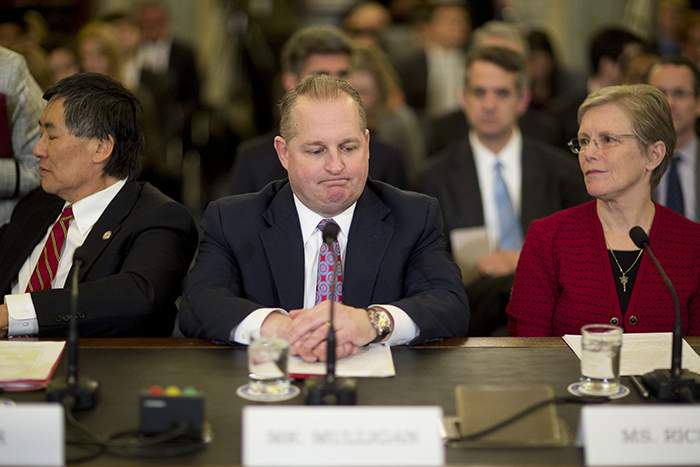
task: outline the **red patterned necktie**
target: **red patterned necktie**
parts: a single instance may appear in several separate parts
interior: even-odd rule
[[[343,276],[339,241],[333,243],[333,252],[330,251],[328,244],[322,242],[319,255],[315,303],[317,304],[326,300],[333,300],[338,303],[342,303],[342,298],[343,288],[342,284]],[[333,273],[336,260],[338,265],[336,288],[334,291],[330,291]],[[336,222],[332,219],[322,219],[317,226],[318,231],[322,231],[326,224]]]
[[[34,292],[49,289],[56,274],[60,257],[62,252],[70,223],[73,218],[72,206],[67,206],[62,212],[59,218],[53,226],[41,253],[26,289],[26,292]]]

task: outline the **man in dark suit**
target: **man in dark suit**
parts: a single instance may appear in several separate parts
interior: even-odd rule
[[[176,312],[174,302],[180,293],[182,281],[196,248],[197,231],[189,212],[150,185],[131,181],[137,170],[143,138],[137,119],[138,100],[122,85],[103,75],[84,73],[66,78],[47,90],[43,97],[49,102],[39,121],[41,136],[33,152],[40,159],[41,187],[28,194],[17,206],[9,223],[0,229],[0,291],[4,296],[4,304],[0,305],[0,335],[60,336],[65,334],[69,315],[70,282],[74,255],[79,255],[83,261],[79,278],[78,327],[83,336],[131,336],[170,335]]]
[[[247,343],[250,335],[281,335],[289,340],[293,352],[310,361],[323,358],[330,301],[336,302],[335,321],[339,357],[348,356],[367,343],[384,341],[390,344],[417,343],[466,333],[469,314],[468,304],[456,265],[451,261],[444,242],[438,202],[421,194],[404,192],[384,183],[367,180],[369,137],[365,113],[358,93],[345,81],[314,74],[286,95],[282,102],[280,136],[275,138],[275,149],[290,178],[272,183],[257,193],[224,198],[209,205],[204,221],[205,231],[196,263],[187,278],[179,323],[184,334],[218,341]],[[340,226],[339,240],[333,244],[334,255],[321,241],[321,228],[329,221]],[[334,269],[333,257],[343,264],[337,279],[342,282],[335,295],[325,288],[327,268]]]
[[[661,179],[655,194],[657,201],[696,222],[700,219],[700,210],[697,205],[700,200],[700,142],[695,130],[696,121],[700,112],[700,72],[695,64],[685,57],[662,58],[649,70],[646,82],[660,89],[668,99],[672,114],[674,127],[677,137],[677,145],[668,169]]]
[[[507,47],[484,47],[472,51],[468,56],[463,100],[464,108],[471,130],[468,137],[452,145],[430,162],[418,179],[419,190],[438,198],[442,207],[455,258],[461,255],[458,238],[482,238],[483,255],[472,254],[473,264],[461,264],[466,277],[477,277],[467,285],[473,312],[470,335],[488,335],[505,322],[505,304],[522,243],[523,235],[532,220],[580,203],[587,198],[582,178],[574,161],[564,152],[522,136],[517,125],[518,118],[527,108],[527,76],[522,56]]]
[[[282,52],[282,84],[285,91],[291,90],[304,78],[313,74],[326,74],[337,78],[346,79],[351,68],[353,49],[350,39],[337,28],[326,26],[304,28],[296,33],[287,41]],[[276,156],[273,143],[276,133],[272,132],[242,143],[238,149],[232,172],[231,194],[239,194],[258,191],[271,181],[287,176]],[[402,155],[397,148],[373,140],[370,144],[370,177],[402,188],[406,186],[407,177]]]

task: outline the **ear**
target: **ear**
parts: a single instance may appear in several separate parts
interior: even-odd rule
[[[114,139],[111,135],[106,138],[101,140],[97,140],[97,146],[93,155],[93,162],[98,163],[106,163],[112,154],[115,144]]]
[[[519,118],[520,117],[525,114],[530,105],[531,99],[531,95],[529,87],[525,87],[527,88],[523,89],[517,109]]]
[[[282,85],[285,91],[288,91],[292,89],[297,85],[299,81],[296,75],[292,73],[288,72],[284,72],[281,77]]]
[[[274,147],[277,153],[280,162],[283,167],[287,170],[288,166],[288,148],[287,143],[284,138],[280,136],[276,136],[274,140]]]
[[[662,141],[657,141],[649,146],[647,153],[647,160],[646,168],[650,173],[657,167],[661,164],[666,154],[667,149],[665,145]]]

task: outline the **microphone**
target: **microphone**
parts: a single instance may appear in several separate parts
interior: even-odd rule
[[[700,376],[687,370],[682,370],[682,324],[679,300],[675,289],[664,269],[654,254],[647,233],[639,226],[634,226],[629,233],[630,237],[638,248],[644,249],[658,271],[669,291],[673,302],[675,317],[673,329],[671,370],[658,369],[641,376],[643,381],[657,400],[671,402],[693,402],[696,397],[700,397]]]
[[[99,388],[99,383],[89,378],[79,379],[79,365],[78,361],[79,337],[77,321],[78,309],[79,287],[78,288],[80,270],[85,261],[83,250],[80,246],[75,251],[73,257],[73,265],[71,279],[70,304],[70,319],[67,340],[67,356],[68,354],[66,381],[53,380],[47,387],[47,400],[55,402],[69,402],[69,408],[74,411],[91,410],[96,404],[97,395]]]
[[[314,379],[307,381],[305,403],[309,405],[354,405],[356,401],[356,384],[354,380],[336,380],[335,374],[336,366],[336,338],[334,324],[334,316],[335,300],[330,301],[330,317],[326,342],[327,348],[326,374],[323,380]],[[330,286],[330,296],[334,298],[337,285],[337,274],[340,268],[340,262],[335,253],[334,246],[341,228],[334,222],[328,222],[322,230],[322,237],[333,257],[334,261],[332,278]]]

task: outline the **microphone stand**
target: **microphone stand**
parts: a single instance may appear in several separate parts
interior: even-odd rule
[[[323,379],[316,378],[308,380],[305,389],[305,405],[356,405],[356,381],[351,379],[340,380],[336,379],[336,337],[334,325],[334,316],[335,300],[330,301],[330,314],[329,326],[326,340],[327,348],[326,375]],[[334,245],[337,241],[337,237],[339,230],[338,224],[330,223],[323,228],[323,240],[328,246],[334,260],[332,277],[329,297],[336,298],[337,274],[341,263],[335,253]]]
[[[74,252],[74,265],[71,277],[70,310],[70,319],[67,340],[67,372],[65,381],[53,380],[48,384],[46,395],[48,401],[64,403],[69,403],[68,408],[74,411],[91,410],[96,404],[97,395],[99,388],[99,383],[89,378],[79,379],[78,353],[79,349],[79,337],[77,321],[78,309],[78,298],[79,294],[78,281],[83,260],[80,248]]]
[[[680,303],[675,289],[664,269],[653,252],[647,235],[641,227],[635,226],[630,231],[630,236],[637,247],[644,249],[659,273],[671,296],[674,307],[675,318],[673,328],[671,370],[657,369],[642,376],[642,380],[658,401],[671,402],[693,402],[700,397],[700,375],[686,370],[682,370],[682,323],[680,309]]]

